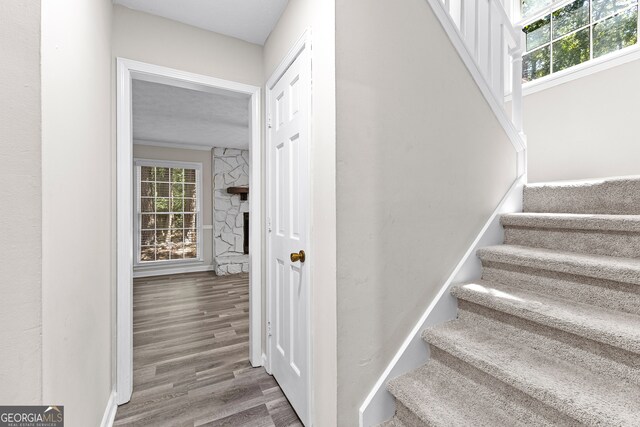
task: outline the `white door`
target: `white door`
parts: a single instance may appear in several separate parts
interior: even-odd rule
[[[270,90],[268,112],[270,118],[268,145],[269,208],[268,223],[269,254],[268,259],[270,317],[268,326],[269,336],[268,342],[271,371],[303,423],[309,426],[309,345],[310,341],[309,288],[309,258],[314,256],[309,251],[308,221],[309,215],[309,124],[311,81],[308,49],[303,47],[298,56]],[[304,250],[304,260],[300,259],[302,254]]]

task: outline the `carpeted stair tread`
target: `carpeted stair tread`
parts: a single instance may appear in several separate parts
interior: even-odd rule
[[[460,299],[459,304],[458,319],[467,324],[471,324],[489,334],[506,336],[511,343],[524,347],[531,347],[550,357],[558,358],[571,363],[582,366],[596,373],[629,381],[640,387],[640,356],[634,353],[626,352],[616,348],[561,331],[556,328],[549,327],[469,302]]]
[[[536,425],[550,424],[546,420],[527,407],[516,405],[508,401],[508,396],[502,396],[487,387],[472,380],[436,360],[432,360],[424,366],[392,380],[387,387],[400,403],[410,410],[413,415],[426,425],[435,426],[482,426],[491,427],[500,425],[519,426],[527,426],[521,420],[536,421]]]
[[[529,346],[523,346],[512,340],[508,332],[502,334],[499,330],[486,331],[474,322],[458,319],[424,331],[422,336],[431,345],[461,360],[577,420],[588,425],[604,425],[627,426],[637,424],[640,414],[640,389],[637,385],[604,375],[598,374],[571,361],[549,355]]]
[[[464,300],[550,327],[554,328],[625,350],[640,354],[640,316],[620,312],[527,291],[520,288],[503,284],[479,280],[471,283],[456,285],[452,288],[452,294],[458,298]]]
[[[579,181],[565,181],[529,184],[524,187],[523,198],[523,211],[528,212],[551,212],[597,214],[611,214],[634,215],[640,214],[640,176],[628,176]]]
[[[517,213],[503,214],[500,219],[502,225],[508,227],[546,228],[557,229],[601,231],[631,232],[636,233],[640,232],[640,215],[622,215],[588,214],[550,213],[528,213]]]
[[[476,253],[483,263],[488,262],[502,263],[577,275],[640,285],[640,259],[615,257],[600,255],[584,254],[514,245],[496,245],[479,249]]]
[[[405,424],[403,424],[401,420],[400,420],[396,417],[393,418],[381,424],[380,427],[406,427]]]

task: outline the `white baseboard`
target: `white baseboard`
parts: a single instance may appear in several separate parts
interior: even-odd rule
[[[101,422],[100,427],[112,427],[113,425],[117,410],[116,395],[116,391],[112,390],[106,406],[104,414]]]
[[[213,271],[215,267],[212,265],[197,265],[193,266],[187,266],[168,268],[159,268],[151,270],[138,270],[134,269],[133,273],[133,277],[136,278],[156,276],[165,275],[196,272]]]
[[[402,345],[377,381],[359,409],[359,427],[376,426],[392,417],[395,412],[395,398],[385,389],[388,381],[418,367],[427,362],[429,358],[429,347],[421,338],[421,332],[428,327],[439,324],[455,318],[457,314],[457,301],[449,292],[450,287],[454,284],[480,278],[481,272],[481,262],[475,255],[476,249],[491,245],[502,244],[504,237],[504,233],[499,221],[501,214],[522,211],[522,201],[523,187],[527,177],[523,175],[514,182],[494,211],[476,238],[454,270],[404,341]]]

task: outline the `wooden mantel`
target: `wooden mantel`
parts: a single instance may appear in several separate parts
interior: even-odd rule
[[[242,201],[247,200],[247,197],[249,192],[249,188],[247,187],[228,187],[226,191],[230,194],[239,194]]]

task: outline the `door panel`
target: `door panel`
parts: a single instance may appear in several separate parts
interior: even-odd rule
[[[296,59],[270,91],[269,111],[272,119],[268,133],[269,221],[272,226],[268,235],[269,255],[269,293],[270,309],[268,349],[272,373],[303,422],[309,425],[309,352],[310,334],[308,260],[293,262],[289,256],[302,250],[308,253],[309,179],[309,124],[311,83],[310,76],[310,64],[307,49],[303,49]]]

